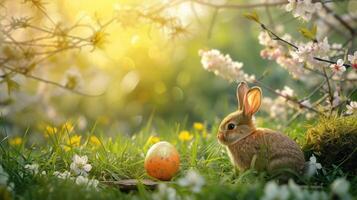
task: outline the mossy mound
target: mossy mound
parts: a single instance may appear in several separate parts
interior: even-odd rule
[[[306,139],[306,143],[304,147],[304,151],[309,154],[313,153],[318,157],[318,161],[325,167],[329,168],[333,166],[333,165],[341,167],[344,171],[353,174],[357,174],[357,115],[351,115],[353,116],[339,117],[335,116],[329,117],[324,117],[319,119],[317,123],[312,126],[307,130]]]

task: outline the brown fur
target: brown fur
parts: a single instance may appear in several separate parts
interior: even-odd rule
[[[282,169],[289,169],[297,172],[301,172],[304,166],[304,157],[299,145],[287,136],[273,130],[261,128],[256,128],[252,120],[252,115],[257,112],[260,106],[261,96],[260,88],[254,88],[254,94],[248,97],[253,89],[249,90],[248,91],[246,83],[241,83],[237,89],[237,97],[241,108],[227,116],[222,122],[217,136],[220,143],[226,146],[232,162],[236,166],[243,171],[253,167],[260,171],[266,171],[270,173]],[[236,125],[234,129],[230,131],[227,127],[231,123]],[[249,101],[252,101],[251,105]]]

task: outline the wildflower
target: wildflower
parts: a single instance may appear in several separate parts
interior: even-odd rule
[[[79,176],[75,179],[75,183],[79,185],[87,185],[85,186],[90,187],[97,188],[99,181],[95,179],[89,179],[86,177],[79,175],[81,176]]]
[[[56,171],[52,174],[55,176],[60,179],[66,179],[70,178],[70,174],[71,175],[69,171],[65,171],[61,173],[61,172]]]
[[[153,195],[154,199],[162,199],[173,200],[180,199],[177,196],[176,190],[174,188],[170,187],[169,187],[165,184],[164,183],[160,183],[158,186],[158,191],[157,193]]]
[[[223,55],[219,50],[213,49],[208,51],[201,50],[200,49],[199,54],[201,57],[201,65],[202,63],[204,69],[208,71],[213,72],[217,75],[220,76],[229,81],[240,80],[244,80],[250,82],[256,79],[255,78],[254,75],[250,76],[242,71],[243,63],[233,61],[229,55]]]
[[[62,149],[66,152],[70,151],[71,149],[71,147],[66,145],[62,145]]]
[[[17,137],[11,138],[9,140],[9,144],[12,146],[18,146],[22,144],[23,142],[22,138],[18,136]]]
[[[187,131],[181,131],[179,134],[179,140],[184,141],[190,141],[193,137],[194,136]]]
[[[57,129],[56,127],[50,126],[46,126],[44,135],[46,136],[44,137],[50,137],[56,134],[58,130]]]
[[[67,122],[62,125],[62,130],[66,131],[67,133],[71,133],[74,129],[74,127],[72,123],[71,122]]]
[[[97,139],[99,138],[93,135],[91,136],[90,136],[89,140],[90,144],[94,145],[92,146],[97,146],[97,147],[101,145],[101,143],[99,139]]]
[[[77,147],[80,146],[81,138],[82,137],[78,135],[75,135],[71,136],[67,142],[68,145],[73,147]]]
[[[355,51],[353,55],[348,55],[348,60],[351,64],[353,68],[357,69],[357,51]]]
[[[160,141],[160,138],[156,136],[150,136],[148,139],[147,143],[154,144]]]
[[[348,195],[349,187],[350,187],[350,183],[344,178],[337,178],[336,181],[335,179],[331,185],[331,188],[332,192],[336,194],[342,199],[346,199],[347,198],[342,198]]]
[[[288,199],[290,195],[290,193],[286,185],[280,186],[276,183],[272,181],[269,181],[265,186],[264,191],[264,195],[262,198],[262,200],[276,200],[274,199],[284,200]]]
[[[352,114],[357,113],[357,101],[353,101],[348,105],[346,105],[347,110],[346,113],[347,114]]]
[[[36,163],[32,163],[34,164],[26,164],[24,167],[24,168],[33,174],[37,174],[39,170],[39,165]]]
[[[192,191],[192,192],[197,193],[201,191],[201,189],[205,183],[205,179],[197,172],[194,170],[190,170],[186,173],[185,177],[181,178],[178,180],[178,184],[183,187],[190,187]]]
[[[309,21],[311,18],[313,13],[316,11],[320,10],[322,5],[321,3],[312,3],[311,0],[287,0],[290,2],[285,6],[286,11],[291,12],[292,12],[294,17],[298,17],[306,21]]]
[[[202,123],[196,122],[193,124],[194,129],[198,131],[202,131],[204,129],[204,125]]]
[[[70,166],[71,170],[77,175],[87,176],[87,174],[92,168],[92,166],[86,162],[88,162],[88,157],[86,156],[82,156],[74,155],[73,160]]]
[[[316,171],[322,169],[322,165],[319,163],[317,161],[316,157],[313,155],[312,155],[309,160],[306,174],[307,174],[308,177],[310,177],[316,173],[319,173]]]
[[[344,65],[344,61],[342,59],[338,59],[336,63],[337,64],[334,64],[330,65],[330,67],[335,74],[340,75],[344,72],[346,71],[346,69]]]

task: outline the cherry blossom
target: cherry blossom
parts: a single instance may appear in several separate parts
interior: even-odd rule
[[[355,51],[353,55],[348,55],[348,60],[351,64],[353,68],[357,69],[357,51]]]
[[[293,12],[292,13],[294,17],[298,17],[306,21],[310,20],[312,16],[313,13],[321,9],[321,3],[312,3],[312,1],[310,0],[287,0],[290,2],[285,6],[286,11],[291,12]]]
[[[202,50],[199,51],[199,55],[201,56],[201,62],[204,69],[208,71],[213,72],[217,75],[220,76],[229,81],[240,80],[244,80],[250,82],[255,80],[255,76],[246,74],[242,69],[244,63],[233,61],[231,58],[228,54],[224,55],[218,50],[214,49],[206,51]]]
[[[334,64],[330,65],[331,70],[335,73],[335,74],[340,75],[344,72],[346,71],[346,69],[344,65],[344,61],[342,59],[338,59],[336,63],[337,64]]]

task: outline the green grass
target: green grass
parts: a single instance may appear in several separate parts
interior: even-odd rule
[[[31,135],[31,129],[26,133],[21,144],[17,145],[9,145],[9,138],[5,138],[1,141],[0,162],[9,177],[8,183],[13,182],[12,192],[7,192],[6,186],[0,184],[0,199],[11,199],[10,197],[17,199],[151,199],[164,198],[168,188],[152,191],[140,186],[138,191],[124,193],[113,187],[100,183],[97,189],[75,184],[73,180],[65,180],[59,179],[52,174],[56,171],[69,171],[73,155],[88,155],[89,164],[93,165],[88,177],[103,181],[130,179],[150,179],[145,172],[144,165],[145,153],[152,144],[148,139],[153,133],[161,139],[173,144],[179,150],[181,161],[180,170],[172,180],[165,185],[177,192],[175,197],[198,199],[260,199],[264,194],[264,190],[267,189],[266,183],[272,178],[267,175],[250,170],[241,174],[232,166],[224,149],[216,140],[215,134],[218,126],[214,125],[208,130],[197,130],[193,128],[188,128],[193,137],[191,141],[180,141],[178,138],[179,132],[184,129],[178,124],[172,124],[160,125],[155,127],[149,122],[146,127],[130,137],[124,134],[118,133],[115,138],[108,138],[105,134],[94,128],[86,133],[82,134],[81,142],[79,146],[74,145],[68,152],[63,147],[68,145],[68,139],[77,133],[76,129],[71,132],[64,128],[59,127],[56,133],[47,138],[42,135]],[[312,178],[301,178],[297,181],[306,195],[304,199],[309,199],[313,193],[324,193],[326,198],[336,198],[330,188],[331,183],[338,177],[344,177],[348,174],[337,167],[333,169],[324,169]],[[200,192],[196,193],[188,187],[179,186],[177,180],[185,176],[186,171],[193,169],[204,177],[205,183]],[[304,137],[305,129],[298,123],[289,128],[287,134],[301,142]],[[35,175],[24,168],[25,164],[39,163],[39,172]],[[357,179],[348,177],[350,182],[350,192],[352,196],[356,194]],[[95,132],[101,143],[95,145],[89,141],[89,137]],[[38,142],[27,142],[31,138],[43,138]],[[290,199],[294,199],[294,195],[290,193]],[[42,171],[46,171],[46,175],[41,175]],[[203,133],[207,131],[207,138]],[[294,188],[286,185],[282,187]]]

